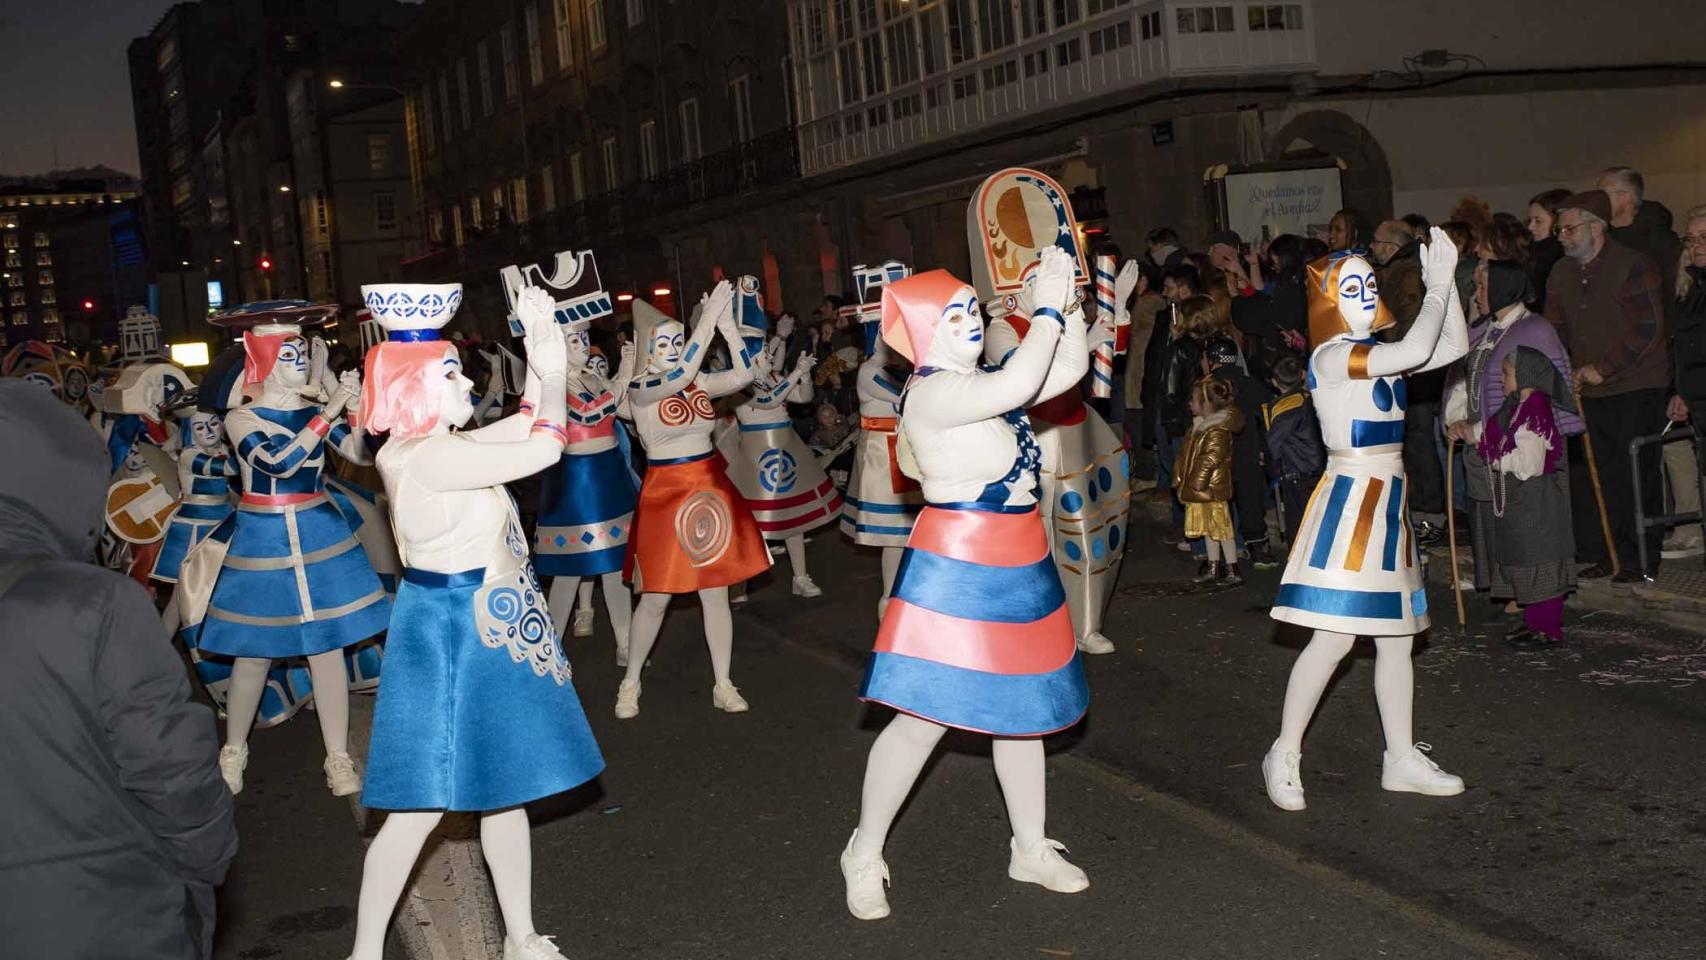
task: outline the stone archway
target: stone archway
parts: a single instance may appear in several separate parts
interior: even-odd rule
[[[1317,155],[1342,161],[1344,166],[1342,180],[1345,206],[1361,210],[1374,224],[1393,216],[1393,189],[1390,165],[1382,147],[1368,130],[1349,116],[1339,111],[1322,109],[1304,112],[1292,118],[1269,140],[1265,153],[1270,160],[1299,159]]]

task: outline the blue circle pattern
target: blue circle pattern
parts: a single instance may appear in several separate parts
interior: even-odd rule
[[[758,463],[758,480],[767,492],[779,494],[786,493],[793,489],[798,478],[797,464],[793,456],[785,450],[773,447],[760,456]]]
[[[1097,481],[1100,487],[1101,491],[1105,493],[1111,491],[1113,480],[1113,474],[1106,466],[1099,469],[1097,477]]]
[[[1118,550],[1121,539],[1121,533],[1118,525],[1110,525],[1107,536],[1109,548],[1114,550]]]
[[[1070,514],[1075,514],[1081,511],[1084,505],[1082,497],[1077,492],[1068,490],[1061,495],[1060,504],[1063,511]]]
[[[1399,377],[1394,379],[1392,387],[1397,408],[1402,411],[1407,409],[1407,380],[1403,377]]]
[[[1071,540],[1062,540],[1062,549],[1070,561],[1071,560],[1075,562],[1082,560],[1082,552],[1077,543]]]

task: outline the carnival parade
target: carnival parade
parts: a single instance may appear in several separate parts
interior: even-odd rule
[[[1400,15],[1378,2],[1196,5],[1118,0],[339,0],[329,3],[79,1],[0,18],[30,81],[0,160],[0,753],[0,956],[22,960],[564,960],[571,958],[1699,957],[1705,833],[1691,774],[1706,743],[1706,435],[1706,62],[1588,2],[1519,13],[1453,3]],[[102,53],[87,90],[45,87],[56,36],[87,30]],[[1687,14],[1683,0],[1646,0],[1647,28]],[[114,97],[124,121],[68,126]]]

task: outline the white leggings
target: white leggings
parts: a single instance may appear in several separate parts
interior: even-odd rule
[[[859,857],[879,857],[893,822],[922,768],[946,730],[942,725],[905,714],[898,714],[875,740],[869,755],[863,787],[859,825],[852,852]],[[1014,739],[994,737],[991,744],[996,773],[1007,809],[1013,836],[1020,847],[1027,849],[1043,839],[1046,812],[1045,755],[1041,738]]]
[[[567,628],[578,598],[580,606],[590,608],[594,581],[575,576],[557,576],[552,579],[548,600],[553,622],[559,637],[567,637]],[[606,611],[610,618],[614,635],[620,638],[627,636],[631,622],[631,594],[619,570],[601,575],[599,579],[604,589]]]
[[[314,696],[314,705],[327,755],[347,752],[349,707],[348,678],[342,648],[307,657]],[[271,660],[263,658],[240,658],[235,659],[225,703],[227,718],[226,744],[232,746],[246,745],[264,691]]]
[[[730,610],[728,587],[698,590],[703,613],[705,635],[716,685],[730,684],[730,668],[732,657],[732,618]],[[647,592],[641,594],[634,610],[629,635],[629,660],[624,682],[637,682],[654,645],[672,594]]]
[[[1283,752],[1301,752],[1302,739],[1327,685],[1341,660],[1353,647],[1356,637],[1318,629],[1294,664],[1288,683],[1277,746]],[[1404,751],[1412,745],[1413,669],[1411,658],[1413,636],[1373,637],[1376,647],[1374,685],[1387,751]]]
[[[442,817],[443,811],[390,812],[366,853],[359,898],[355,941],[350,960],[382,960],[385,934],[398,900],[424,844]],[[531,907],[531,863],[530,826],[525,809],[517,807],[481,815],[481,844],[490,872],[508,938],[519,943],[535,932]]]

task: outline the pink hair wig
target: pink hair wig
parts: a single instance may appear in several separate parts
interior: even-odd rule
[[[283,345],[293,338],[306,341],[301,333],[295,331],[273,334],[258,334],[251,330],[243,333],[243,341],[245,353],[244,384],[251,385],[263,383],[274,368]]]
[[[395,440],[407,440],[426,435],[436,426],[440,413],[440,378],[445,358],[456,355],[456,347],[445,341],[385,342],[370,349],[366,357],[360,414],[362,429],[375,434],[389,432]]]

